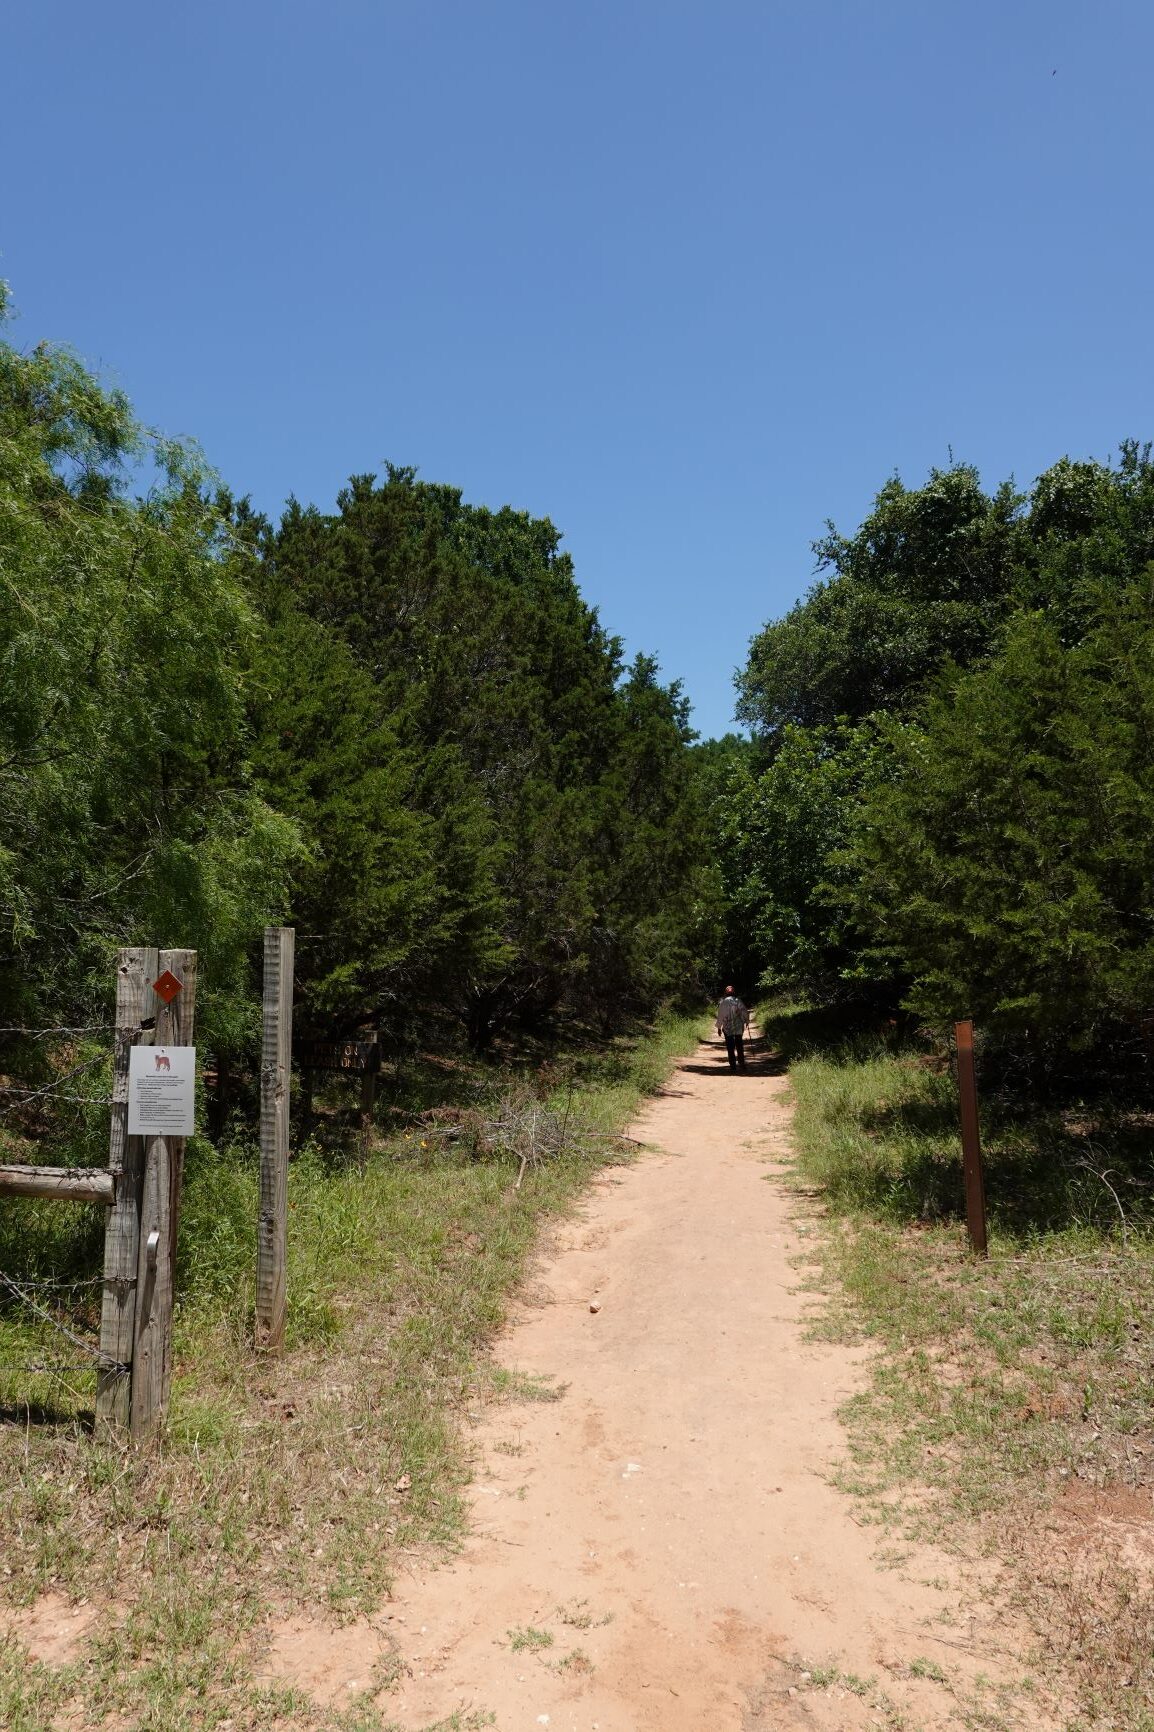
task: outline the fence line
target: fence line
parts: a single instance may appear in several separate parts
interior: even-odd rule
[[[52,1099],[74,1103],[107,1106],[113,1104],[113,1096],[102,1096],[98,1097],[68,1093],[66,1094],[53,1094]],[[16,1088],[0,1087],[0,1094],[19,1094],[22,1098],[16,1103],[22,1105],[31,1100],[47,1096],[49,1092],[47,1089],[25,1092]]]
[[[86,1339],[49,1307],[55,1295],[64,1307],[75,1308],[81,1294],[94,1294],[103,1284],[102,1274],[80,1277],[15,1277],[0,1269],[0,1296],[6,1294],[27,1316],[27,1326],[48,1331],[86,1356],[81,1360],[51,1358],[51,1345],[28,1342],[25,1357],[0,1359],[0,1369],[8,1374],[64,1380],[80,1374],[97,1374],[107,1361],[96,1342]],[[0,1085],[0,1116],[17,1113],[37,1102],[51,1107],[60,1104],[107,1105],[110,1097],[79,1093],[68,1086],[107,1062],[112,1053],[106,1046],[92,1057],[79,1061],[44,1084],[9,1082]],[[111,1023],[57,1025],[39,1028],[22,1025],[0,1026],[0,1039],[46,1041],[110,1033]],[[58,1168],[62,1182],[77,1171],[75,1164]],[[17,1329],[23,1328],[15,1308],[11,1319]],[[32,1177],[43,1169],[20,1168]]]
[[[0,1360],[0,1372],[14,1372],[29,1377],[57,1377],[62,1379],[65,1374],[90,1373],[100,1369],[87,1361],[67,1363],[52,1363],[32,1361],[8,1361]]]
[[[58,1093],[70,1080],[107,1062],[111,1054],[106,1050],[76,1064],[48,1083],[35,1087],[22,1084],[0,1084],[0,1095],[21,1097],[19,1104],[26,1104],[30,1101],[50,1096],[56,1099],[83,1101],[88,1104],[110,1104],[111,1097],[91,1097]],[[45,1036],[56,1031],[43,1031]]]
[[[60,1026],[38,1029],[18,1026],[8,1027],[0,1027],[0,1037],[22,1037],[38,1039],[61,1035],[74,1035],[104,1032],[112,1032],[114,1024],[99,1024],[95,1025]]]
[[[63,1336],[73,1345],[91,1356],[92,1363],[86,1368],[92,1370],[121,1370],[126,1369],[108,1361],[101,1349],[74,1333],[48,1310],[34,1299],[11,1277],[0,1270],[0,1282],[29,1309]]]
[[[30,1279],[22,1284],[0,1270],[0,1287],[89,1360],[51,1364],[34,1347],[20,1366],[0,1360],[0,1369],[49,1376],[96,1370],[96,1432],[139,1441],[154,1434],[167,1408],[171,1381],[173,1284],[186,1136],[163,1129],[128,1134],[130,1057],[137,1046],[177,1049],[194,1046],[197,952],[136,946],[119,951],[115,1019],[112,1023],[0,1028],[0,1038],[48,1039],[113,1032],[111,1051],[100,1050],[42,1084],[0,1083],[0,1116],[31,1106],[70,1103],[111,1107],[106,1167],[0,1165],[0,1192],[107,1203],[103,1275],[66,1280]],[[281,1345],[284,1331],[288,1145],[291,1088],[294,930],[271,926],[265,931],[264,1032],[261,1061],[261,1208],[258,1232],[257,1341],[268,1349]],[[101,1287],[100,1345],[85,1340],[42,1303],[53,1294],[69,1295],[74,1313],[82,1310],[76,1295]],[[112,1059],[112,1093],[98,1097],[74,1092],[77,1080]],[[371,1118],[377,1064],[365,1062],[360,1115],[363,1130]]]
[[[100,1275],[88,1277],[80,1277],[70,1280],[51,1278],[35,1278],[21,1277],[20,1283],[21,1289],[56,1288],[71,1290],[81,1287],[102,1285],[104,1277]]]

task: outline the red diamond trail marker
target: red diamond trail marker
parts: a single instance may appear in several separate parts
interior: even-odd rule
[[[183,984],[174,974],[171,970],[166,970],[151,984],[157,995],[166,1005],[171,1003],[183,989]]]

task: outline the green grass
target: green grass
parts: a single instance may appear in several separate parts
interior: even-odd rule
[[[364,1163],[316,1145],[299,1152],[290,1171],[288,1322],[285,1354],[262,1358],[252,1348],[258,1168],[252,1147],[190,1144],[182,1217],[173,1396],[166,1441],[157,1452],[122,1454],[92,1440],[85,1426],[95,1384],[91,1374],[56,1378],[0,1368],[0,1603],[31,1605],[46,1591],[113,1607],[74,1669],[36,1665],[15,1641],[0,1642],[0,1723],[21,1732],[48,1732],[66,1705],[70,1731],[106,1726],[191,1732],[218,1726],[376,1732],[388,1725],[371,1703],[341,1713],[319,1709],[298,1692],[261,1690],[253,1674],[261,1623],[289,1607],[350,1619],[380,1605],[402,1551],[453,1548],[463,1533],[462,1491],[469,1474],[461,1415],[483,1399],[558,1399],[563,1389],[501,1374],[484,1357],[545,1220],[565,1215],[600,1164],[627,1158],[615,1134],[700,1034],[700,1019],[664,1018],[654,1031],[540,1084],[566,1128],[563,1153],[527,1168],[519,1190],[517,1152],[459,1153],[415,1124],[378,1139]],[[0,1204],[0,1267],[23,1279],[98,1272],[101,1219],[94,1209],[4,1199]],[[0,1301],[0,1367],[57,1352],[50,1329]],[[94,1332],[96,1289],[77,1289],[60,1315],[83,1334]],[[468,1099],[476,1109],[475,1076],[468,1074]]]
[[[1117,1520],[1139,1527],[1154,1514],[1154,1219],[1148,1116],[1101,1105],[1031,1112],[1019,1102],[983,1102],[983,1138],[990,1220],[989,1261],[972,1258],[965,1239],[956,1089],[947,1064],[896,1027],[839,1026],[811,1012],[766,1013],[770,1038],[791,1057],[797,1183],[822,1213],[820,1286],[832,1295],[816,1326],[821,1332],[869,1338],[881,1349],[869,1385],[845,1409],[850,1451],[842,1483],[863,1502],[863,1514],[887,1528],[997,1553],[1010,1565],[1015,1595],[1035,1625],[1049,1675],[1076,1691],[1083,1727],[1154,1728],[1154,1599],[1141,1574],[1119,1555]]]
[[[579,1092],[581,1119],[592,1130],[609,1136],[617,1132],[634,1117],[646,1098],[660,1090],[675,1059],[690,1052],[706,1034],[708,1018],[667,1013],[643,1041],[620,1041],[593,1049],[580,1061],[568,1067],[555,1066],[554,1104],[563,1104],[571,1085]]]
[[[511,1628],[507,1633],[511,1651],[515,1653],[526,1652],[538,1653],[553,1646],[554,1638],[551,1632],[531,1626]]]

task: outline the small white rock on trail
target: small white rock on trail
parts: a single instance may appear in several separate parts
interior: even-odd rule
[[[1008,1633],[950,1559],[922,1551],[887,1569],[877,1559],[884,1535],[855,1521],[851,1504],[827,1479],[845,1447],[836,1409],[864,1381],[863,1352],[805,1340],[806,1299],[796,1264],[806,1242],[775,1157],[789,1136],[784,1075],[755,1047],[748,1075],[730,1075],[721,1047],[702,1045],[631,1131],[655,1151],[601,1175],[577,1215],[554,1235],[497,1351],[499,1364],[565,1386],[559,1401],[494,1406],[477,1424],[472,1535],[456,1562],[397,1583],[386,1626],[406,1671],[379,1701],[386,1720],[414,1732],[450,1717],[491,1714],[504,1732],[762,1732],[762,1728],[884,1728],[901,1709],[907,1729],[959,1727],[974,1676],[1015,1683],[1025,1668],[1000,1646]],[[831,1666],[874,1684],[867,1695],[806,1676],[808,1668]],[[1029,1724],[1016,1697],[1004,1724]]]

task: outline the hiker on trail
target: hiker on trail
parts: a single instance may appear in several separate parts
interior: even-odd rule
[[[746,1070],[744,1039],[750,1020],[749,1011],[730,985],[725,988],[724,995],[718,1005],[716,1021],[717,1033],[725,1038],[729,1066],[731,1071]]]

